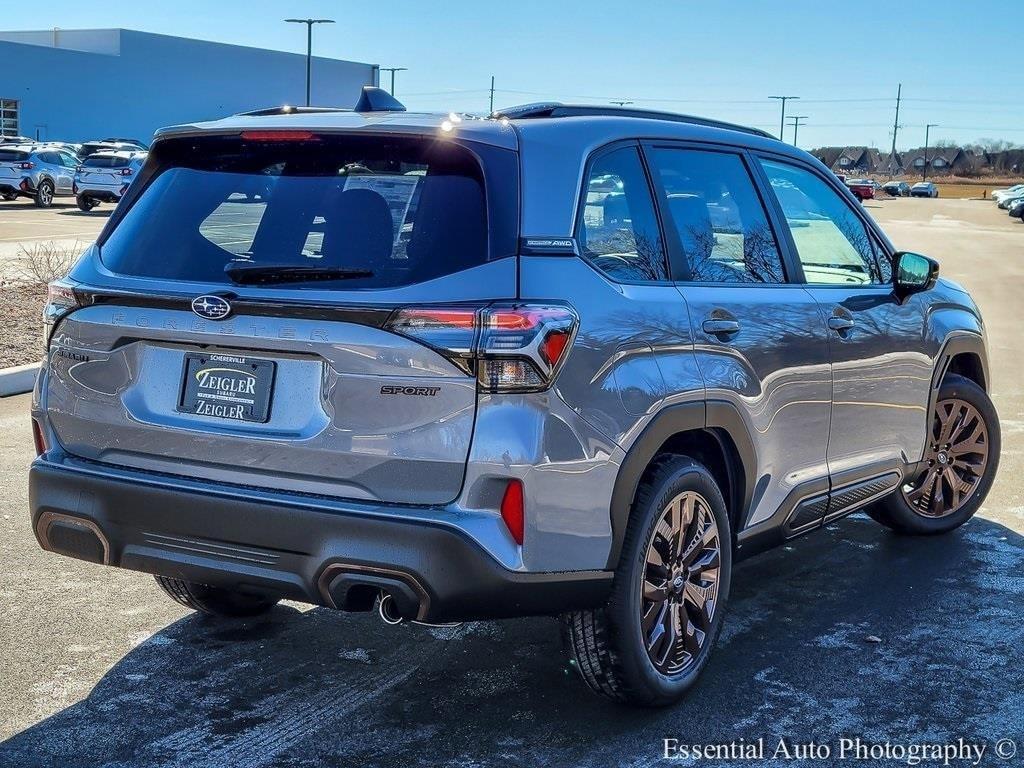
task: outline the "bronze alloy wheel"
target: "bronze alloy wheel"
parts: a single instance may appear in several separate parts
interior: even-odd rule
[[[704,497],[693,491],[687,491],[673,498],[662,513],[647,552],[641,603],[641,629],[649,658],[659,672],[666,675],[677,675],[692,664],[708,640],[717,604],[721,548],[718,526],[713,512]]]
[[[914,481],[906,484],[902,488],[904,499],[915,512],[928,518],[942,518],[955,513],[974,495],[984,475],[989,457],[989,437],[986,423],[978,409],[963,399],[953,398],[938,401],[935,408],[932,429],[925,455],[922,470]]]

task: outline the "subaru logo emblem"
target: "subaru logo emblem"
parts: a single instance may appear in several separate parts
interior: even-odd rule
[[[226,318],[231,312],[231,306],[228,301],[221,297],[213,295],[204,295],[196,298],[192,301],[191,305],[193,312],[204,319],[215,320],[221,320]]]

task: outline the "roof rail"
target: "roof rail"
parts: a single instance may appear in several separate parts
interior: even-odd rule
[[[315,107],[284,105],[276,106],[238,113],[235,116],[253,116],[253,117],[295,114],[327,113],[336,112],[346,112],[352,110],[333,107]]]
[[[769,138],[776,138],[763,130],[713,119],[661,111],[598,105],[570,105],[557,102],[539,102],[517,106],[495,111],[491,116],[495,118],[519,119],[572,117],[577,116],[605,116],[639,118],[676,122],[732,130]]]

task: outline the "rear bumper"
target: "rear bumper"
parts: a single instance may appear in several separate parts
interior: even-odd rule
[[[610,571],[531,573],[506,570],[477,543],[454,527],[384,516],[321,510],[303,496],[284,504],[218,493],[216,487],[202,490],[176,487],[174,479],[154,475],[140,482],[37,460],[30,469],[30,501],[33,529],[43,549],[109,565],[245,591],[263,593],[341,609],[362,610],[380,588],[391,593],[404,617],[433,622],[550,614],[602,604],[612,584]]]
[[[97,199],[108,202],[118,202],[122,196],[121,191],[124,185],[118,186],[109,186],[84,184],[76,181],[76,196],[88,197]]]

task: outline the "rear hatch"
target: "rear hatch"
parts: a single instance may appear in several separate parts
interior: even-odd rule
[[[0,185],[11,186],[17,186],[28,171],[22,168],[22,164],[29,161],[30,153],[24,150],[5,149],[0,146]]]
[[[76,182],[81,189],[99,189],[116,191],[130,182],[132,174],[131,159],[125,156],[94,154],[86,159],[79,168],[76,177]]]
[[[517,156],[511,149],[428,137],[251,132],[240,136],[184,137],[158,141],[132,192],[92,251],[72,273],[80,307],[57,324],[50,346],[46,409],[53,432],[67,453],[93,461],[218,481],[381,502],[442,504],[455,499],[462,485],[476,411],[477,378],[465,357],[475,326],[445,328],[433,339],[414,308],[428,304],[473,307],[516,296]]]

